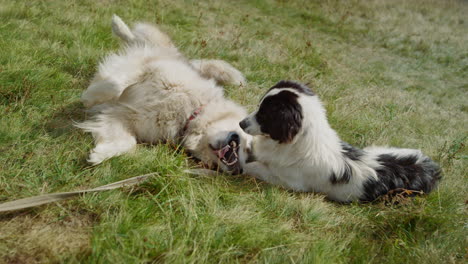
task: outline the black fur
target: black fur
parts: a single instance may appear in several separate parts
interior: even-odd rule
[[[341,142],[342,150],[343,155],[349,159],[355,161],[360,160],[360,157],[364,155],[364,152],[360,149],[353,146],[345,142]],[[348,183],[350,180],[352,176],[352,172],[351,168],[345,158],[345,169],[342,175],[337,175],[334,173],[331,175],[330,180],[332,184],[337,184]]]
[[[286,143],[291,142],[296,135],[300,131],[302,124],[302,119],[303,117],[302,108],[298,101],[298,95],[289,91],[282,91],[275,95],[266,97],[262,102],[255,117],[260,127],[262,133],[267,134],[274,140],[276,140],[280,143]]]
[[[337,176],[339,176],[334,173],[331,174],[330,180],[332,184],[339,184],[348,183],[350,180],[352,176],[352,172],[351,168],[347,162],[345,160],[345,170],[342,175],[341,174],[338,178]]]
[[[272,90],[274,89],[285,88],[290,88],[295,90],[302,94],[308,95],[310,96],[314,96],[315,94],[308,86],[292,81],[286,80],[282,80],[276,84],[267,91],[267,93]]]
[[[370,179],[364,183],[364,194],[360,201],[373,201],[378,197],[387,193],[392,190],[401,189],[416,191],[421,191],[428,194],[436,185],[441,176],[441,170],[437,164],[427,157],[420,163],[416,164],[418,156],[413,155],[404,157],[400,157],[390,154],[383,154],[379,156],[378,161],[382,166],[382,167],[376,170],[378,178],[378,180]]]
[[[345,156],[354,161],[360,160],[360,157],[364,155],[364,152],[360,149],[353,146],[345,142],[341,142],[341,144],[343,151],[342,151]]]
[[[250,147],[252,148],[248,148],[246,149],[247,155],[247,157],[245,162],[248,163],[254,162],[258,160],[257,159],[255,155],[254,154],[253,146]]]

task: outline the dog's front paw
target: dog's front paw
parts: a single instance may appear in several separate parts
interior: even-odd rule
[[[118,144],[98,144],[91,152],[87,161],[93,165],[95,165],[99,164],[108,159],[114,156],[120,155],[120,151],[119,151],[113,147],[117,145]]]
[[[113,157],[118,156],[131,151],[136,145],[136,139],[133,137],[127,137],[126,140],[122,139],[110,142],[102,143],[98,144],[91,152],[89,157],[87,161],[92,164],[96,165],[108,159]]]
[[[222,60],[193,60],[189,62],[196,70],[200,72],[202,76],[206,78],[213,79],[218,83],[223,85],[227,84],[232,85],[245,86],[246,80],[242,73],[234,67],[228,63]]]
[[[93,165],[97,165],[101,163],[105,160],[110,158],[109,156],[104,153],[101,153],[93,151],[90,154],[88,160],[87,158],[87,162],[92,164]]]
[[[263,164],[264,163],[257,161],[253,161],[255,162],[246,163],[243,168],[245,174],[252,176],[260,180],[272,183],[273,182],[274,182],[273,178],[272,178],[274,174],[271,172],[267,165]]]
[[[226,83],[239,86],[245,86],[246,84],[247,83],[245,78],[241,72],[234,68],[231,68],[229,73],[228,74],[229,78],[226,78]]]
[[[221,84],[225,84],[241,86],[245,86],[247,82],[243,74],[237,69],[230,64],[224,61],[220,60],[216,60],[214,64],[215,64],[219,71],[217,76],[215,76]]]

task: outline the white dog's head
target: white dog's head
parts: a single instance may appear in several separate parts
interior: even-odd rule
[[[216,159],[218,166],[224,171],[236,174],[242,173],[242,168],[248,156],[249,147],[251,140],[251,136],[245,133],[238,125],[240,119],[232,120],[227,119],[213,124],[208,130],[207,137],[209,146],[211,150],[212,158]]]
[[[251,141],[252,137],[243,131],[239,126],[239,121],[246,115],[243,109],[239,111],[228,111],[224,113],[218,113],[218,118],[206,117],[210,114],[204,114],[200,119],[206,119],[211,121],[200,126],[204,129],[193,131],[186,137],[184,145],[193,156],[212,168],[218,167],[225,172],[233,174],[238,174],[242,173],[242,168],[249,154]],[[233,103],[228,102],[228,105]]]
[[[265,136],[280,143],[290,143],[301,130],[304,115],[302,107],[299,101],[300,95],[314,95],[312,91],[306,86],[292,81],[280,81],[268,91],[261,101],[259,108],[244,119],[239,123],[240,127],[247,133],[254,136],[259,135]]]

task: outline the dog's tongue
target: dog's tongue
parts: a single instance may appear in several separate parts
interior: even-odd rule
[[[224,158],[226,154],[230,149],[231,148],[230,145],[227,145],[222,148],[218,150],[214,151],[218,157],[220,159]]]

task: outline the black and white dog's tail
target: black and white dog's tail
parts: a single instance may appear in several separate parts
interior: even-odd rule
[[[414,149],[384,148],[380,147],[371,147],[364,149],[364,152],[377,162],[378,166],[374,168],[378,179],[371,178],[366,180],[363,185],[364,191],[360,201],[371,201],[394,190],[405,190],[420,193],[428,193],[434,189],[442,176],[440,167],[435,162],[418,150]]]

